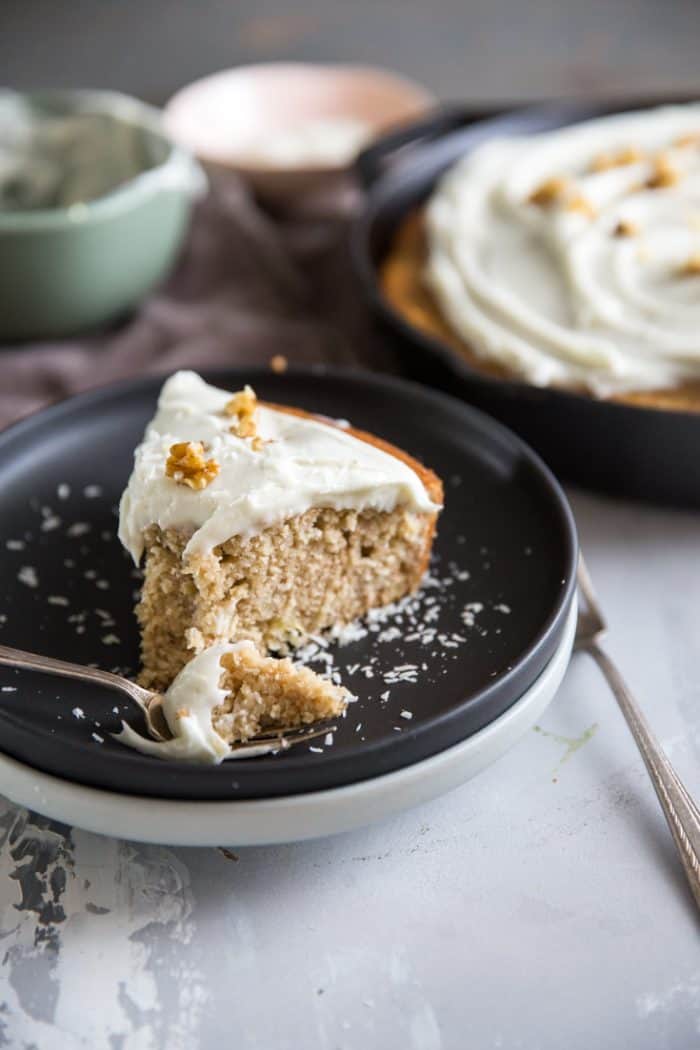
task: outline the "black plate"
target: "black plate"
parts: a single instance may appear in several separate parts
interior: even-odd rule
[[[298,793],[353,782],[413,763],[466,737],[505,711],[535,681],[558,645],[573,592],[576,551],[575,527],[565,498],[548,471],[516,437],[463,403],[401,381],[344,371],[291,372],[279,378],[266,371],[246,370],[207,377],[230,390],[251,382],[262,397],[348,419],[400,445],[436,469],[446,482],[446,507],[440,523],[433,573],[450,583],[422,592],[419,641],[410,614],[388,620],[364,638],[331,650],[345,683],[360,696],[336,731],[333,745],[316,752],[304,746],[285,754],[204,767],[141,756],[111,740],[124,711],[137,723],[133,708],[118,695],[69,681],[0,668],[0,732],[4,751],[43,770],[87,784],[144,795],[196,799],[250,798]],[[0,568],[2,579],[0,642],[106,668],[137,666],[138,641],[133,609],[136,574],[115,536],[116,505],[131,468],[133,450],[153,412],[161,380],[151,379],[116,386],[65,401],[0,434]],[[387,683],[386,674],[404,665],[417,665],[416,682]],[[464,607],[474,602],[484,605],[471,627],[464,623]],[[426,629],[436,633],[426,645]]]
[[[447,344],[418,330],[398,314],[385,299],[378,284],[377,269],[404,217],[428,197],[442,174],[474,147],[496,136],[523,135],[555,128],[617,110],[639,108],[672,100],[664,98],[613,104],[547,106],[518,110],[490,119],[477,119],[483,115],[460,108],[447,108],[412,127],[387,136],[360,156],[357,169],[368,190],[366,206],[353,231],[353,257],[370,301],[386,336],[395,342],[407,371],[418,379],[454,393],[505,422],[533,446],[559,476],[594,489],[665,504],[700,507],[700,413],[667,411],[600,400],[591,397],[493,378],[477,372]]]

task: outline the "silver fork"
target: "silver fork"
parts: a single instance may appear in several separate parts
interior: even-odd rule
[[[595,594],[591,579],[581,555],[578,567],[578,584],[580,595],[578,618],[574,647],[578,651],[586,651],[594,658],[611,688],[642,756],[678,850],[688,882],[696,902],[700,908],[700,811],[679,778],[653,733],[645,717],[616,667],[598,643],[607,631],[607,626]]]
[[[122,692],[137,704],[144,716],[149,734],[159,742],[170,740],[172,736],[162,711],[162,694],[148,690],[117,674],[0,645],[0,665],[15,667],[52,674],[93,683]],[[267,752],[286,749],[331,732],[338,727],[330,721],[316,722],[303,727],[280,727],[256,735],[244,743],[235,743],[230,746],[239,758],[254,757]]]

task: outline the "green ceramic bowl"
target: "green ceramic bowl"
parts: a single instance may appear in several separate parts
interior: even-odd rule
[[[55,91],[23,96],[33,108],[64,116],[80,113],[104,113],[137,129],[149,148],[149,165],[104,195],[72,206],[22,210],[0,210],[0,339],[4,341],[69,335],[112,320],[132,309],[167,273],[175,259],[187,228],[193,199],[205,191],[207,181],[199,164],[162,132],[159,112],[133,98],[109,92],[79,91]]]

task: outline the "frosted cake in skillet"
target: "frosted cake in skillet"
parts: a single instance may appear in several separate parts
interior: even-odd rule
[[[438,476],[402,451],[369,434],[296,409],[261,403],[250,388],[234,393],[215,388],[191,372],[179,372],[165,381],[156,412],[136,453],[134,469],[120,504],[119,537],[137,563],[143,562],[144,583],[137,611],[142,640],[143,684],[164,691],[189,660],[216,644],[250,641],[259,653],[289,651],[317,632],[347,623],[416,589],[427,567],[443,490]]]
[[[475,148],[442,178],[425,208],[406,218],[382,267],[381,282],[387,299],[415,326],[446,341],[477,370],[493,375],[656,407],[700,410],[700,104],[691,104],[609,116],[534,135],[494,139]]]

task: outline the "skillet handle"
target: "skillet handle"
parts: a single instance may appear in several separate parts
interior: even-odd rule
[[[384,172],[396,153],[411,145],[434,140],[442,135],[484,118],[495,116],[497,112],[493,108],[480,110],[468,108],[463,105],[444,103],[413,123],[401,125],[378,139],[359,154],[355,162],[355,170],[364,189],[369,189]]]

